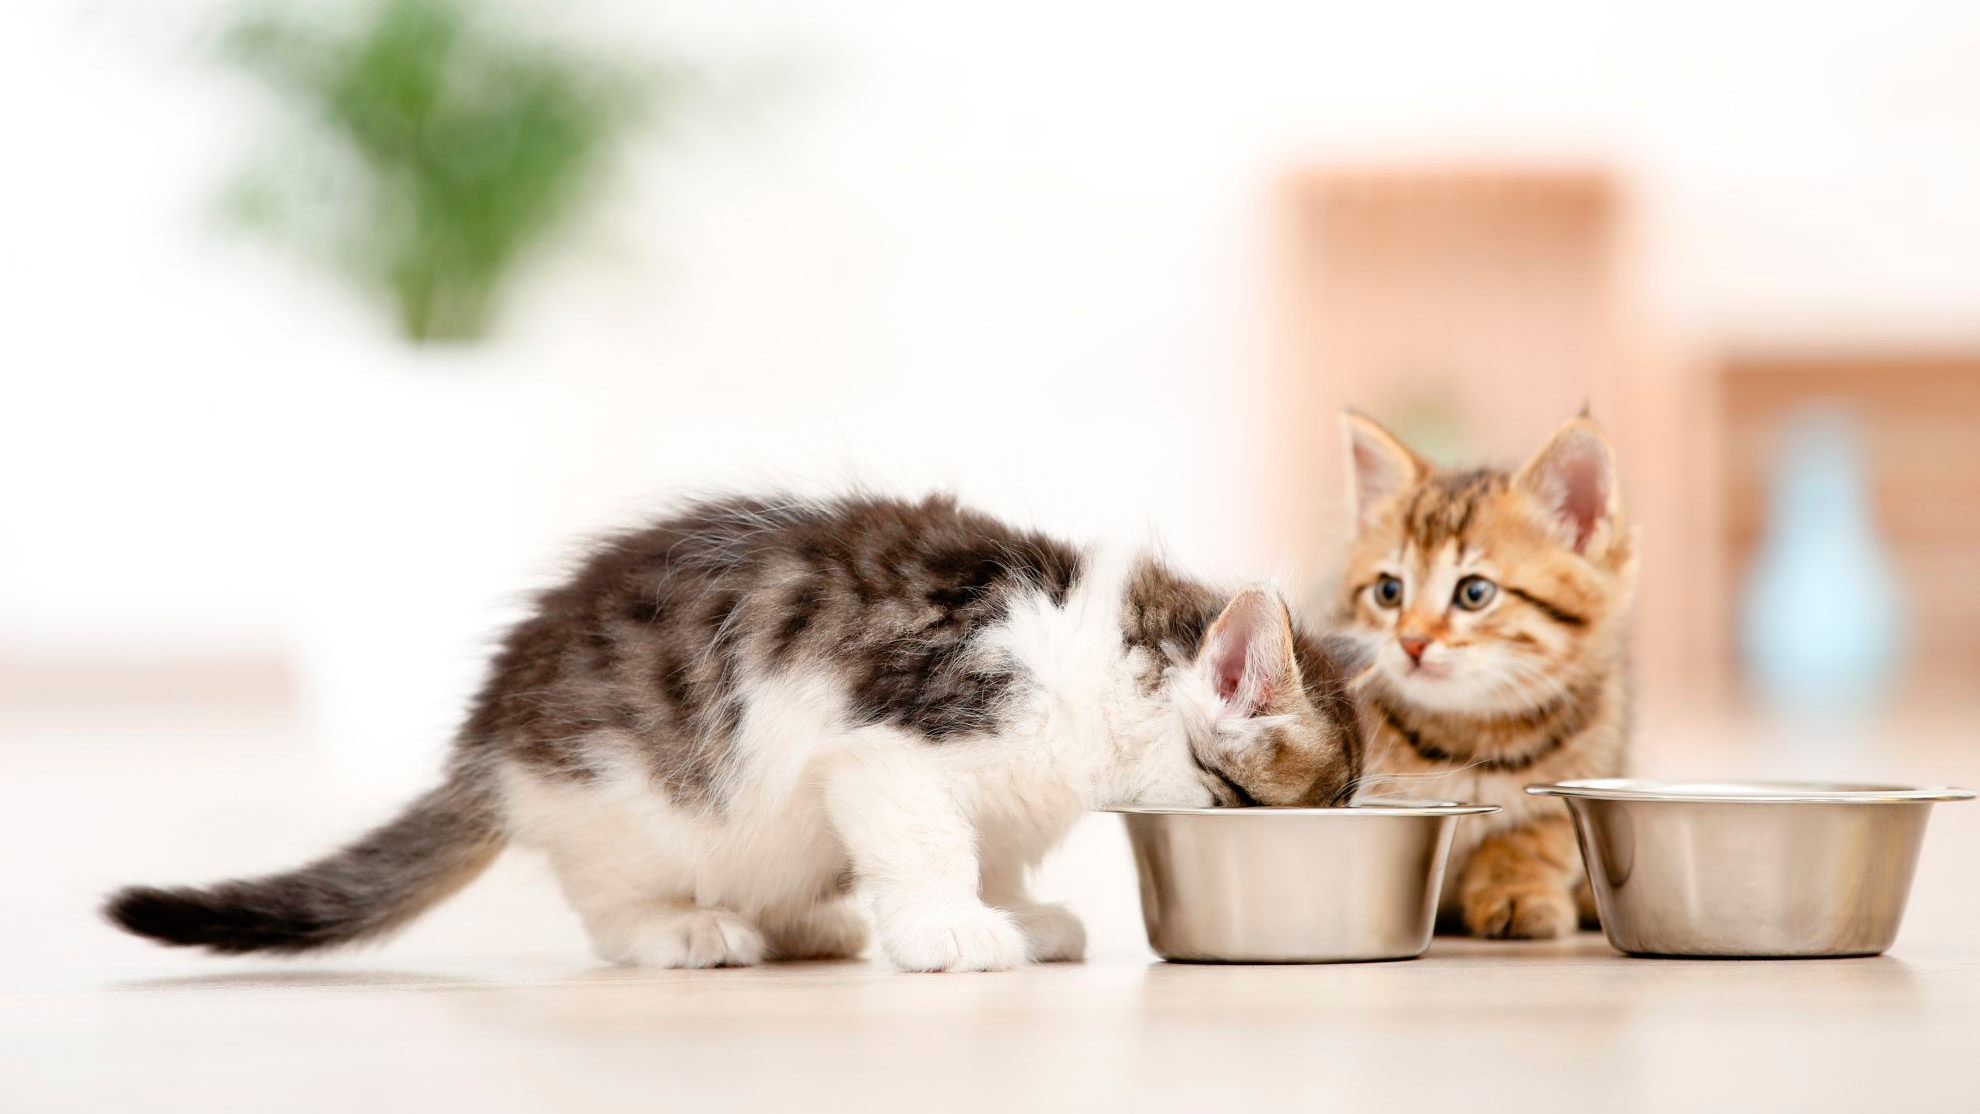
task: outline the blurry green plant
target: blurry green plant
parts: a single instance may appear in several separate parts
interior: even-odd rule
[[[244,175],[232,195],[231,211],[251,227],[329,261],[365,289],[395,305],[401,331],[416,341],[473,339],[486,334],[500,291],[520,260],[573,215],[627,128],[648,114],[662,89],[645,67],[642,80],[513,20],[513,7],[462,0],[372,0],[361,6],[329,5],[348,19],[311,20],[260,7],[237,16],[224,40],[225,55],[301,111],[302,123]]]

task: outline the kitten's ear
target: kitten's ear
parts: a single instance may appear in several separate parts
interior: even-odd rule
[[[1302,681],[1298,668],[1289,610],[1275,590],[1255,584],[1238,593],[1209,628],[1196,657],[1195,666],[1210,681],[1230,717],[1250,717],[1264,714],[1290,695],[1300,692]]]
[[[1357,530],[1367,527],[1395,497],[1417,483],[1430,469],[1429,464],[1376,422],[1357,411],[1344,410],[1340,418],[1347,445],[1350,480],[1349,495]]]
[[[1622,511],[1613,451],[1599,426],[1585,414],[1566,422],[1518,472],[1515,483],[1537,500],[1551,519],[1562,542],[1583,555],[1601,552],[1615,535]]]

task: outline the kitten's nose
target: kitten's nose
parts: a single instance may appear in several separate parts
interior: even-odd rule
[[[1413,662],[1420,662],[1423,654],[1430,643],[1431,639],[1413,636],[1401,636],[1399,640],[1401,647]]]

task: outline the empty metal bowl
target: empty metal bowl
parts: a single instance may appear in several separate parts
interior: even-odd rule
[[[1143,914],[1150,946],[1165,959],[1202,962],[1303,963],[1404,959],[1421,955],[1430,942],[1444,870],[1455,826],[1463,816],[1497,811],[1498,806],[1406,801],[1374,801],[1341,808],[1121,808],[1138,868]]]
[[[1704,957],[1839,957],[1877,955],[1890,947],[1900,924],[1931,804],[1973,798],[1971,790],[1843,783],[1655,781],[1632,779],[1587,779],[1527,787],[1528,794],[1561,796],[1569,805],[1605,933],[1616,948],[1633,955]]]

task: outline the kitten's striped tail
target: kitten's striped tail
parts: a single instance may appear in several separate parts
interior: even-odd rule
[[[398,928],[463,887],[495,858],[506,842],[498,804],[484,771],[459,763],[448,782],[418,798],[395,819],[332,854],[291,872],[194,888],[126,887],[105,903],[104,916],[123,929],[167,944],[202,947],[217,953],[296,953],[372,939]]]

